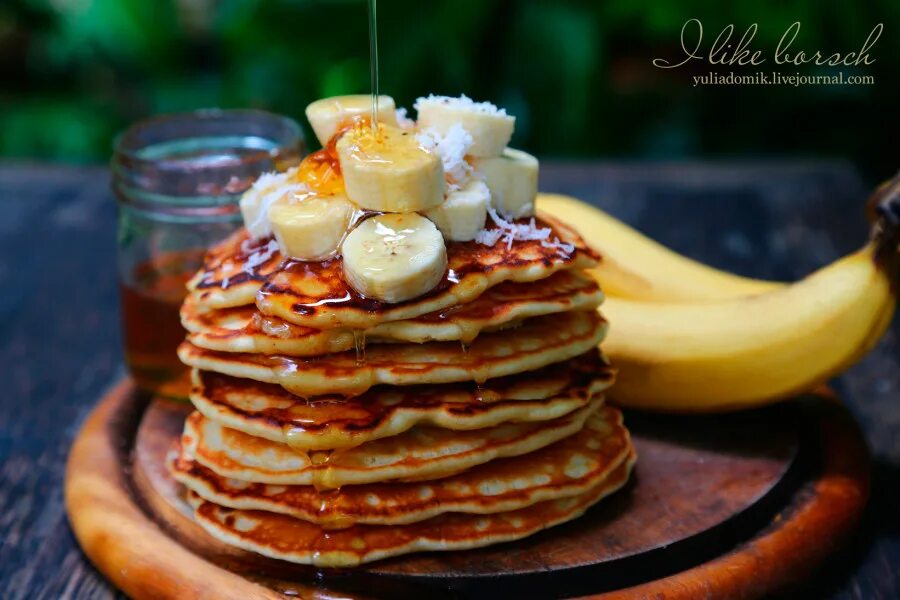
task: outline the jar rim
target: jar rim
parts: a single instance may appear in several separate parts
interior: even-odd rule
[[[136,138],[147,131],[165,124],[176,123],[180,121],[197,123],[221,121],[225,118],[245,117],[257,119],[282,128],[288,137],[276,141],[278,145],[276,152],[293,147],[304,140],[302,129],[298,123],[292,118],[259,109],[237,109],[203,108],[197,110],[155,115],[139,120],[117,134],[113,140],[114,156],[120,156],[136,163],[152,163],[156,161],[141,156],[141,151],[146,148],[146,144],[138,143]],[[272,151],[260,148],[258,154],[269,157],[273,155]]]
[[[112,175],[115,188],[139,194],[153,194],[157,203],[169,195],[171,202],[190,202],[190,198],[205,204],[212,197],[232,197],[242,194],[260,174],[267,171],[278,170],[301,159],[305,151],[305,142],[301,126],[291,118],[257,109],[207,109],[154,116],[135,123],[117,135],[113,142]]]

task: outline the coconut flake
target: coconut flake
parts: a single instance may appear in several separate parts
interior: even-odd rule
[[[241,242],[240,249],[243,254],[249,254],[255,251],[255,244],[259,241],[251,237],[248,237]]]
[[[573,253],[575,249],[574,244],[562,242],[558,238],[554,238],[553,242],[543,241],[541,243],[542,247],[556,249],[560,251],[565,255],[569,255]]]
[[[444,135],[433,128],[429,128],[421,131],[416,135],[417,142],[426,150],[437,154],[441,159],[445,175],[448,181],[448,191],[457,191],[466,183],[474,171],[473,167],[464,159],[473,142],[471,134],[463,128],[461,124],[455,122]]]
[[[486,114],[502,116],[507,116],[506,110],[498,107],[492,103],[488,102],[477,102],[463,94],[459,97],[440,96],[431,94],[426,97],[421,97],[417,99],[413,106],[418,112],[423,104],[432,103],[441,104],[453,108],[472,110]]]
[[[503,231],[499,229],[482,229],[476,234],[475,241],[480,244],[493,247],[503,235]]]
[[[552,229],[548,227],[538,227],[533,216],[528,223],[521,224],[504,220],[493,207],[488,207],[488,213],[491,219],[497,227],[496,229],[483,229],[476,234],[475,241],[481,245],[493,246],[502,239],[506,243],[507,249],[511,249],[514,241],[540,241],[542,247],[556,249],[561,256],[565,257],[573,252],[576,247],[572,244],[564,243],[554,236],[551,241]]]
[[[395,108],[395,117],[398,124],[401,128],[406,129],[412,129],[415,125],[415,121],[408,117],[408,113],[407,109],[403,107]]]
[[[266,172],[262,174],[255,180],[250,189],[259,192],[264,191],[268,188],[279,184],[286,180],[286,173],[280,173],[274,171],[270,172]]]
[[[249,256],[241,269],[252,276],[255,268],[263,264],[273,257],[275,253],[280,249],[276,240],[271,239],[265,247],[258,249]]]

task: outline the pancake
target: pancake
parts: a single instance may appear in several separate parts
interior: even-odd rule
[[[246,231],[241,230],[208,252],[203,269],[188,283],[199,311],[246,305],[254,301],[261,312],[298,325],[320,329],[343,328],[368,329],[382,323],[413,318],[473,301],[487,289],[504,281],[530,282],[542,279],[562,270],[578,270],[596,266],[596,257],[573,230],[555,221],[551,224],[542,220],[538,226],[552,226],[554,235],[573,246],[571,252],[537,240],[517,241],[508,246],[502,243],[488,246],[473,242],[452,242],[447,244],[448,270],[442,282],[425,295],[402,303],[390,304],[362,297],[344,282],[341,258],[320,262],[282,261],[276,245],[261,251],[257,242],[257,254],[248,252]]]
[[[316,525],[290,516],[266,511],[230,509],[204,500],[192,491],[186,497],[195,511],[195,520],[212,536],[228,544],[276,559],[322,567],[349,567],[393,556],[420,551],[441,551],[477,548],[523,538],[544,529],[576,518],[601,499],[622,487],[627,480],[635,458],[634,452],[595,487],[580,495],[540,502],[518,510],[485,515],[448,513],[420,522],[397,526],[358,525],[335,531],[326,530]]]
[[[307,400],[299,399],[277,385],[236,378],[211,372],[194,370],[191,401],[203,415],[225,426],[255,436],[305,449],[328,449],[352,447],[369,441],[401,433],[417,425],[431,425],[449,429],[468,430],[490,427],[506,421],[538,421],[554,419],[584,406],[592,397],[608,388],[614,380],[614,371],[595,349],[581,356],[540,370],[488,381],[482,386],[469,382],[431,386],[377,386],[362,395],[350,398],[327,396]]]
[[[597,397],[584,407],[556,419],[539,422],[512,422],[485,429],[462,431],[431,427],[416,427],[398,435],[372,441],[362,445],[343,450],[302,452],[285,445],[226,428],[196,412],[188,417],[181,440],[184,456],[199,463],[223,477],[249,482],[292,485],[312,485],[320,489],[396,480],[423,480],[444,477],[499,458],[522,455],[556,442],[580,431],[588,417],[602,405],[602,397]]]
[[[220,352],[203,349],[185,341],[177,351],[182,362],[196,368],[269,383],[277,383],[298,396],[309,397],[326,394],[358,395],[378,384],[398,385],[433,384],[467,381],[483,382],[491,379],[536,369],[580,355],[599,344],[606,332],[606,324],[596,311],[577,311],[529,319],[516,329],[480,335],[467,350],[452,342],[434,342],[423,344],[377,344],[367,347],[363,361],[355,352],[345,352],[310,358]]]
[[[544,279],[530,283],[505,282],[491,288],[470,303],[407,320],[383,323],[363,332],[344,328],[321,330],[291,324],[279,318],[263,315],[252,306],[245,306],[201,312],[194,298],[189,295],[181,309],[181,321],[189,333],[188,340],[196,346],[216,351],[307,356],[336,353],[353,349],[364,339],[369,342],[400,341],[420,343],[430,341],[461,341],[469,343],[483,330],[491,331],[527,318],[574,310],[591,310],[599,306],[603,297],[594,279],[578,272],[562,271]]]
[[[245,228],[241,228],[221,242],[211,247],[204,257],[203,265],[187,284],[189,292],[196,299],[198,310],[203,310],[250,305],[254,304],[257,292],[266,280],[279,270],[284,259],[274,238],[255,240],[251,239]]]
[[[357,524],[399,525],[425,520],[447,512],[486,514],[516,510],[539,502],[582,494],[595,487],[626,459],[630,448],[628,432],[623,426],[621,413],[613,407],[603,407],[591,415],[580,432],[535,452],[522,456],[497,460],[444,479],[418,483],[394,483],[346,486],[338,490],[322,492],[311,486],[283,486],[239,481],[223,477],[182,455],[170,465],[176,479],[205,499],[220,505],[238,509],[271,511],[296,517],[328,529],[344,528]]]

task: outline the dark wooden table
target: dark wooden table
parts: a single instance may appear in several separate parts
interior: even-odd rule
[[[115,209],[105,169],[0,165],[0,374],[0,572],[0,596],[7,598],[103,598],[117,596],[80,553],[67,524],[61,500],[65,457],[73,437],[96,400],[123,373],[115,266]],[[544,165],[541,188],[571,194],[594,202],[665,243],[693,257],[749,276],[796,279],[860,245],[867,232],[862,205],[873,182],[864,182],[853,167],[843,162],[697,163],[674,164],[570,163]],[[866,432],[874,454],[874,487],[872,502],[853,542],[809,583],[809,598],[900,598],[900,381],[900,319],[877,349],[836,383]]]

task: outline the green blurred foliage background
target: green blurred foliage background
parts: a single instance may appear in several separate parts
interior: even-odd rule
[[[725,3],[664,0],[553,1],[521,0],[381,0],[378,7],[382,91],[406,106],[425,93],[466,94],[503,105],[519,118],[514,143],[543,156],[641,158],[774,157],[790,155],[846,157],[877,178],[886,176],[898,168],[900,85],[900,1],[847,2],[843,0],[735,0]],[[369,90],[367,21],[365,0],[3,0],[0,11],[0,156],[85,162],[107,160],[115,132],[145,115],[213,106],[265,108],[301,119],[304,106],[317,97]],[[760,23],[754,46],[771,55],[782,33],[795,20],[803,24],[794,49],[850,52],[858,49],[875,23],[884,23],[885,31],[872,52],[876,64],[843,72],[875,75],[875,86],[752,86],[692,87],[690,75],[710,72],[706,63],[665,71],[652,67],[652,58],[680,56],[679,36],[683,23],[692,16],[703,20],[707,45],[724,25],[735,22],[739,35],[749,23]],[[833,67],[780,67],[782,73],[830,73]],[[771,57],[763,67],[733,68],[745,73],[774,68]]]

